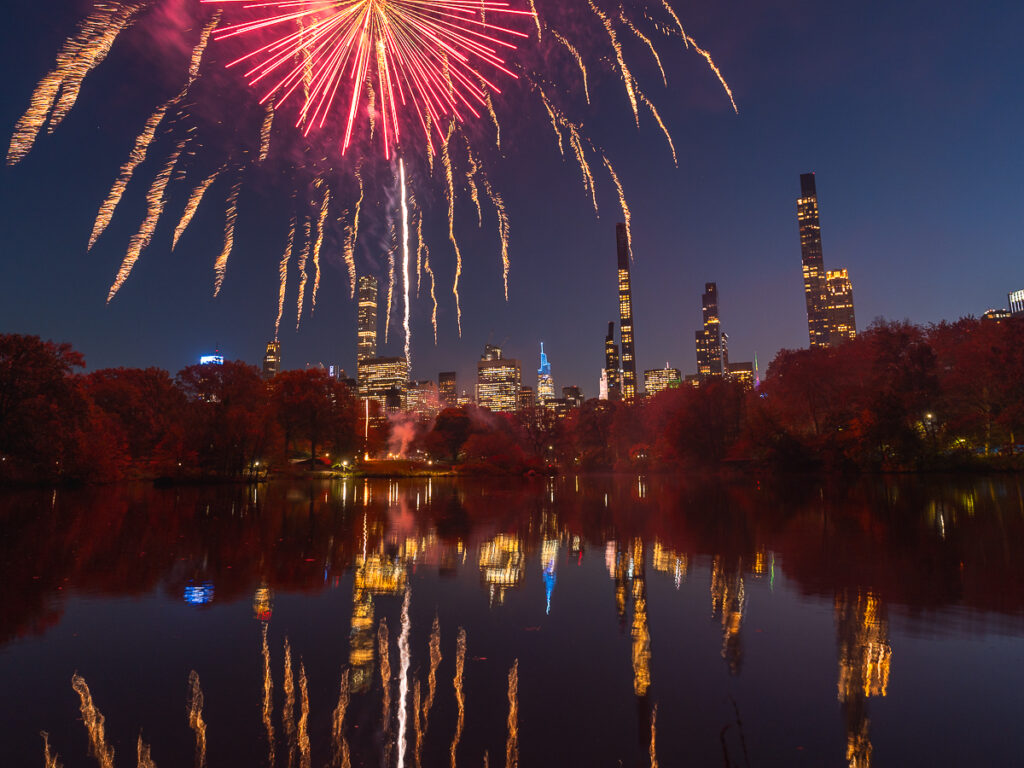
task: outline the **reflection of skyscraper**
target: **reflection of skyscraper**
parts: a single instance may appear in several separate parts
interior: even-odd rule
[[[634,323],[632,303],[630,264],[630,245],[625,224],[620,222],[616,227],[618,270],[618,282],[621,346],[621,363],[623,372],[622,385],[622,398],[630,404],[636,400],[637,384],[634,339]]]
[[[651,652],[646,603],[645,554],[642,540],[634,539],[631,565],[633,582],[632,589],[633,604],[632,643],[632,663],[634,674],[634,692],[637,697],[647,696],[651,682],[650,664]]]
[[[702,379],[710,377],[722,377],[724,370],[724,362],[723,335],[721,331],[718,303],[717,284],[712,282],[705,285],[705,291],[702,297],[702,307],[703,327],[695,333],[696,352],[698,369],[698,374]]]
[[[479,566],[482,580],[488,588],[491,601],[503,602],[506,590],[517,585],[521,581],[523,574],[523,547],[520,539],[506,534],[501,534],[480,546]]]
[[[267,343],[265,356],[263,362],[262,374],[264,378],[269,380],[275,376],[280,372],[281,358],[281,350],[279,341],[275,340]]]
[[[608,323],[608,333],[605,340],[605,365],[603,381],[607,395],[604,399],[613,400],[621,399],[621,389],[619,375],[620,366],[619,349],[614,338],[614,321]]]
[[[398,559],[392,560],[377,552],[367,556],[361,555],[356,558],[353,588],[353,611],[350,640],[350,665],[352,669],[351,683],[354,692],[361,692],[368,689],[372,680],[374,665],[374,641],[375,637],[373,596],[383,594],[398,595],[404,591],[406,582],[406,565]]]
[[[555,390],[551,370],[551,366],[543,347],[543,342],[541,342],[541,349],[540,366],[538,370],[537,401],[539,405],[543,405],[550,400],[555,399]]]
[[[358,306],[357,325],[358,329],[357,360],[359,362],[375,357],[377,353],[377,314],[378,284],[375,277],[368,275],[362,275],[358,281]]]
[[[740,566],[730,573],[724,568],[722,558],[716,555],[712,563],[711,586],[712,612],[713,616],[720,617],[723,631],[723,643],[720,656],[727,661],[731,674],[738,674],[741,668],[743,655],[742,640],[740,633],[745,609],[745,588],[742,571]]]
[[[441,407],[445,408],[452,407],[456,407],[458,403],[456,372],[440,372],[438,382],[438,394]]]

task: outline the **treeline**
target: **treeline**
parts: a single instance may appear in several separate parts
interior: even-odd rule
[[[250,476],[303,457],[316,466],[357,462],[363,455],[411,458],[473,472],[660,470],[742,463],[799,469],[903,470],[963,467],[1024,468],[1024,320],[984,321],[971,318],[926,327],[879,321],[854,340],[832,349],[782,350],[755,391],[720,379],[663,392],[638,404],[590,400],[561,420],[542,410],[517,414],[495,414],[472,405],[446,409],[427,421],[405,414],[384,418],[374,402],[368,413],[345,386],[319,369],[285,371],[266,383],[255,367],[239,362],[187,367],[174,376],[160,369],[108,369],[82,375],[83,358],[69,347],[27,336],[0,335],[0,481],[112,480],[127,477]]]

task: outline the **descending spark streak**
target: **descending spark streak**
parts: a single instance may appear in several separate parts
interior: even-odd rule
[[[201,203],[204,196],[209,188],[224,169],[219,168],[201,182],[192,192],[187,202],[180,220],[175,229],[172,241],[172,251],[175,249],[178,242],[192,221]]]
[[[44,731],[40,733],[44,744],[44,768],[62,768],[62,765],[59,760],[59,756],[56,752],[51,752],[48,733]]]
[[[308,279],[306,268],[310,250],[311,233],[312,229],[311,219],[307,216],[304,222],[304,236],[303,247],[300,253],[298,261],[298,268],[300,272],[298,297],[297,302],[297,318],[296,329],[297,331],[301,323],[301,319],[304,306],[305,290]]]
[[[484,175],[483,179],[486,191],[496,211],[498,220],[498,232],[501,245],[501,254],[503,270],[503,277],[505,296],[505,301],[509,300],[508,281],[510,266],[509,249],[510,221],[501,195],[494,190],[488,178]]]
[[[192,670],[189,677],[189,684],[191,689],[189,719],[189,724],[196,736],[195,759],[195,768],[203,768],[206,764],[206,725],[203,719],[202,711],[204,702],[204,698],[200,685],[199,677],[196,671]]]
[[[118,36],[130,26],[143,7],[141,4],[117,4],[112,7],[108,4],[96,8],[81,24],[76,34],[67,40],[58,55],[54,68],[37,85],[32,95],[28,108],[16,124],[7,154],[7,165],[14,166],[30,152],[41,129],[49,116],[48,132],[53,132],[74,104],[85,77],[105,59]]]
[[[662,0],[663,7],[667,10],[675,22],[680,34],[688,46],[689,44],[689,38],[676,12],[669,3],[668,0]]]
[[[637,38],[647,45],[661,74],[663,80],[663,84],[667,87],[667,77],[660,58],[651,39],[638,29],[633,23],[625,14],[624,9],[620,8],[620,12],[619,19],[626,27],[632,31]]]
[[[330,191],[329,187],[324,186],[324,192],[318,221],[317,222],[317,235],[313,250],[314,274],[314,280],[311,298],[311,312],[315,310],[320,282],[321,273],[320,262],[320,255],[325,236],[325,226],[327,218],[330,200]]]
[[[271,137],[273,124],[275,113],[273,100],[270,100],[267,104],[263,123],[261,129],[260,142],[259,163],[265,162],[270,153]]]
[[[536,87],[545,108],[549,116],[553,130],[556,134],[560,155],[564,158],[565,154],[563,142],[563,138],[560,126],[559,115],[542,88],[538,85]]]
[[[648,98],[644,92],[637,86],[636,90],[639,98],[646,105],[665,136],[670,148],[674,164],[678,168],[678,160],[674,144],[672,137],[654,104]]]
[[[284,675],[283,686],[285,694],[285,700],[282,711],[283,728],[286,736],[288,751],[288,764],[289,768],[294,764],[297,746],[295,737],[296,733],[296,728],[294,716],[295,699],[294,683],[290,644],[287,637],[284,642]]]
[[[506,749],[506,768],[517,768],[519,756],[518,737],[518,660],[516,659],[508,675],[508,692],[509,710],[507,722],[508,730]]]
[[[398,643],[400,658],[399,700],[398,719],[399,723],[398,740],[398,753],[397,768],[404,768],[406,751],[409,687],[408,682],[410,662],[409,636],[410,628],[409,610],[411,595],[411,589],[406,587],[401,616],[401,633]]]
[[[617,191],[622,211],[627,234],[627,239],[629,243],[630,253],[632,259],[631,217],[631,213],[621,184],[619,178],[610,162],[606,156],[602,155],[603,162],[609,172]]]
[[[405,339],[404,350],[407,367],[411,367],[410,292],[409,214],[407,200],[406,182],[404,166],[404,161],[400,158],[402,225],[403,278],[404,296],[404,320],[403,324]]]
[[[580,167],[583,179],[584,190],[590,192],[595,213],[598,213],[598,205],[596,199],[596,189],[591,169],[585,155],[585,150],[582,137],[577,128],[573,123],[566,121],[566,126],[569,130],[570,136],[570,144],[573,149],[577,162]]]
[[[738,114],[738,109],[731,89],[718,67],[713,60],[709,52],[697,45],[693,38],[684,34],[684,38],[706,61],[711,69],[717,77],[727,95],[736,114]]]
[[[457,643],[456,669],[453,681],[458,708],[458,717],[454,737],[450,749],[450,762],[451,768],[456,768],[456,755],[464,724],[465,702],[463,690],[463,679],[466,651],[466,632],[460,626]]]
[[[485,89],[485,104],[496,130],[496,146],[499,150],[501,147],[501,128],[494,108],[492,99],[489,91]],[[485,83],[481,80],[481,88],[485,88]],[[431,167],[432,165],[432,157],[431,159]]]
[[[292,216],[290,223],[288,238],[285,250],[279,265],[279,285],[278,310],[275,325],[275,340],[278,339],[280,324],[282,319],[286,294],[288,269],[294,248],[294,243],[296,231],[296,217]]]
[[[388,250],[389,276],[389,283],[387,295],[387,304],[385,320],[385,343],[388,340],[396,278],[396,270],[395,253],[397,245],[396,239],[397,235],[394,222],[392,219],[389,224],[389,239],[390,245]]]
[[[311,768],[310,742],[308,733],[309,705],[308,687],[304,664],[300,661],[299,683],[301,698],[301,712],[297,730],[297,738],[301,768]]]
[[[531,14],[533,17],[536,25],[538,42],[542,41],[542,26],[540,18],[535,5],[535,0],[528,0],[530,8]]]
[[[565,47],[576,62],[581,72],[586,102],[590,103],[587,72],[584,61],[577,48],[570,43],[566,38],[557,31],[553,29],[550,30],[555,38]]]
[[[432,324],[435,344],[436,346],[438,340],[437,327],[438,301],[436,295],[436,283],[434,274],[430,262],[429,249],[422,235],[422,214],[418,221],[419,246],[423,252],[423,262],[424,270],[428,275],[430,279],[430,293],[433,307],[432,312]]]
[[[422,213],[417,210],[415,203],[415,196],[411,196],[411,202],[413,209],[416,222],[416,233],[417,237],[416,248],[416,274],[417,278],[416,287],[416,298],[419,298],[422,280],[423,270],[423,248],[424,246],[422,232]]]
[[[273,768],[275,761],[275,743],[274,730],[272,722],[273,700],[273,685],[271,671],[271,660],[267,636],[269,627],[264,623],[262,631],[263,684],[262,720],[267,737],[268,751],[268,767]]]
[[[467,157],[470,166],[466,173],[466,178],[470,193],[471,199],[475,206],[478,214],[478,227],[482,227],[482,210],[480,202],[478,187],[475,180],[475,176],[479,173],[480,169],[479,165],[473,154],[468,138],[466,138]]]
[[[227,266],[234,244],[235,226],[237,218],[237,203],[242,181],[240,176],[234,184],[227,200],[227,205],[224,232],[224,242],[222,250],[214,265],[215,279],[214,297],[218,296],[223,284]]]
[[[342,674],[339,695],[338,703],[333,713],[332,722],[332,736],[333,754],[331,764],[332,768],[338,766],[349,768],[350,762],[349,747],[344,735],[344,723],[350,700],[350,687],[349,679],[350,671],[346,669]],[[269,765],[273,766],[273,760]]]
[[[657,705],[656,703],[652,709],[651,726],[651,733],[649,749],[650,764],[650,768],[658,768],[658,763],[656,749],[656,731]]]
[[[639,126],[639,115],[637,99],[633,87],[634,79],[625,61],[622,49],[610,19],[592,0],[588,0],[589,6],[604,25],[617,59],[618,65],[624,79],[627,95],[631,104],[637,125]]]
[[[389,656],[389,640],[386,619],[382,617],[378,629],[378,654],[380,658],[380,668],[383,693],[382,708],[382,727],[384,731],[389,731],[390,715],[390,696],[391,670]]]
[[[445,193],[448,206],[449,239],[453,246],[456,256],[456,267],[452,291],[456,301],[458,333],[461,339],[461,301],[459,293],[459,284],[462,272],[462,257],[457,240],[455,236],[454,217],[455,191],[454,186],[452,165],[449,150],[449,141],[454,129],[454,124],[450,124],[447,136],[442,143],[442,161],[445,169],[446,181]]]
[[[437,686],[437,670],[442,657],[440,649],[440,634],[439,619],[436,614],[431,629],[429,645],[430,665],[428,680],[428,696],[423,708],[423,727],[424,733],[428,732],[429,720],[429,715],[433,705]]]
[[[150,243],[165,205],[165,194],[166,188],[182,150],[187,142],[187,139],[181,141],[153,182],[147,196],[147,211],[139,230],[131,239],[118,273],[108,292],[107,304],[113,299],[128,277],[143,251]]]
[[[137,748],[137,764],[138,768],[156,768],[154,761],[152,760],[150,746],[145,744],[141,735],[138,737]]]
[[[90,752],[96,759],[101,768],[113,768],[114,749],[107,744],[105,734],[104,717],[94,705],[89,688],[84,678],[75,673],[72,678],[72,686],[80,699],[80,711],[90,740]]]

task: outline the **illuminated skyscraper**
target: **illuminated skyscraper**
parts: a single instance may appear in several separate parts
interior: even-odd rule
[[[455,407],[458,405],[457,382],[456,372],[440,372],[438,382],[438,394],[441,408]]]
[[[621,385],[619,376],[620,366],[619,349],[614,338],[614,321],[608,323],[608,333],[605,340],[605,371],[603,379],[603,384],[605,395],[602,399],[617,400],[621,398]]]
[[[421,418],[430,418],[437,414],[440,408],[437,385],[433,381],[427,380],[411,382],[406,388],[406,396],[405,409]]]
[[[621,364],[623,373],[621,389],[623,399],[629,403],[635,402],[637,392],[637,381],[634,342],[634,329],[630,270],[630,245],[625,223],[617,223],[616,230],[618,269],[618,281],[621,347]]]
[[[267,343],[265,356],[264,358],[262,372],[264,378],[269,380],[278,374],[280,371],[281,358],[280,353],[280,342],[276,340]]]
[[[800,235],[802,266],[810,347],[827,347],[830,343],[828,321],[826,285],[815,177],[814,172],[800,175],[801,195],[797,202],[798,206],[798,221]]]
[[[388,357],[378,358],[365,359],[359,364],[358,391],[360,397],[378,400],[382,406],[386,404],[388,394],[398,393],[399,397],[404,399],[405,388],[409,381],[409,370],[408,361],[403,357]]]
[[[478,406],[489,408],[493,412],[511,413],[516,412],[521,391],[521,370],[518,360],[502,358],[502,349],[488,344],[478,364],[476,399]]]
[[[834,346],[842,341],[856,338],[856,327],[852,284],[849,278],[847,268],[835,271],[826,271],[826,279],[830,340],[830,344]]]
[[[543,348],[543,342],[541,342],[541,359],[540,366],[538,370],[537,399],[538,404],[543,406],[547,401],[555,399],[555,390],[553,380],[551,373],[551,365]]]
[[[682,379],[681,373],[679,369],[669,367],[668,362],[663,369],[644,370],[645,389],[647,396],[651,397],[667,389],[676,389],[681,385]]]
[[[1008,299],[1010,311],[1012,317],[1024,317],[1024,289],[1012,292],[1008,294]]]
[[[712,377],[720,377],[724,374],[723,336],[720,325],[717,288],[716,283],[706,283],[702,301],[703,329],[695,332],[695,341],[698,370],[698,375],[703,378]]]
[[[368,275],[362,275],[358,281],[358,303],[357,326],[358,330],[357,359],[360,363],[365,360],[376,357],[377,351],[377,315],[378,283],[375,277]]]

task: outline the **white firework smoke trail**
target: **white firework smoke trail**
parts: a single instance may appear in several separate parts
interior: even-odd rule
[[[279,266],[279,293],[278,310],[275,325],[275,340],[278,340],[280,324],[282,319],[286,294],[288,268],[294,248],[297,221],[295,216],[293,215],[290,222],[287,244]]]
[[[224,169],[223,167],[218,169],[205,179],[193,190],[187,202],[182,216],[175,230],[172,241],[172,252],[176,247],[179,240],[189,226],[195,215],[201,203],[204,196],[209,188]]]
[[[411,368],[410,293],[409,213],[407,201],[406,180],[404,166],[404,161],[400,159],[401,204],[402,210],[402,243],[403,265],[404,315],[403,323],[405,338],[404,349],[407,367]]]
[[[224,243],[221,253],[215,263],[215,280],[214,297],[218,296],[223,284],[229,258],[232,252],[234,244],[235,228],[237,217],[237,204],[242,182],[240,174],[228,196],[224,233]]]
[[[398,643],[400,656],[399,702],[398,719],[399,724],[398,737],[398,753],[397,768],[404,768],[405,764],[406,740],[408,709],[410,653],[409,643],[410,623],[409,610],[411,594],[411,589],[407,587],[403,603],[401,618],[401,632]]]

